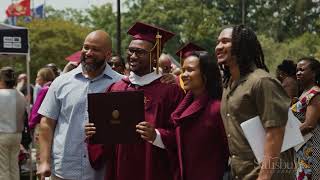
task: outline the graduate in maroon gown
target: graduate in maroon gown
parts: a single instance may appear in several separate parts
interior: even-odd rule
[[[184,59],[190,55],[193,51],[203,51],[205,50],[201,47],[191,42],[188,43],[180,48],[176,53],[176,54],[180,59],[180,63],[182,67],[183,65],[183,59]],[[184,88],[183,82],[181,78],[181,73],[180,75],[176,77],[176,82],[178,82],[178,83],[183,90]]]
[[[220,72],[217,63],[210,57],[206,51],[193,51],[187,55],[183,62],[181,78],[182,78],[187,95],[172,114],[171,116],[176,126],[176,135],[178,147],[179,163],[181,179],[184,180],[221,180],[227,166],[228,156],[228,146],[224,128],[220,113],[220,100],[222,92],[222,86]]]
[[[177,179],[179,175],[177,170],[178,164],[177,155],[174,149],[176,148],[175,133],[173,122],[170,120],[170,116],[184,96],[183,90],[176,84],[171,84],[161,83],[160,79],[161,75],[156,67],[157,67],[157,60],[165,42],[173,36],[173,34],[162,29],[138,22],[127,32],[134,37],[129,46],[127,51],[129,67],[131,71],[129,76],[110,86],[107,92],[116,91],[120,91],[143,90],[145,98],[145,120],[136,126],[138,132],[143,140],[140,144],[118,144],[114,149],[104,146],[105,147],[88,144],[89,158],[91,163],[94,168],[101,168],[104,163],[107,163],[107,171],[106,180],[170,180]],[[90,135],[95,129],[88,124],[86,126],[86,135]]]

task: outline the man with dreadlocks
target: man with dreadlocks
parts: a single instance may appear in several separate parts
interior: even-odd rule
[[[244,25],[238,25],[233,27],[227,28],[220,33],[215,50],[218,62],[224,73],[224,90],[221,105],[221,115],[223,119],[226,130],[230,152],[230,160],[232,179],[251,180],[255,179],[262,180],[280,180],[293,179],[293,161],[288,151],[280,154],[286,124],[288,116],[288,109],[291,101],[278,81],[270,75],[264,61],[264,55],[260,44],[254,32]],[[258,164],[247,140],[246,139],[240,126],[241,123],[254,117],[259,116],[262,124],[266,132],[264,148],[264,157],[262,163]]]

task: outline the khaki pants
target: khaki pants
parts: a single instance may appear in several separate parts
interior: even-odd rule
[[[0,180],[19,180],[19,175],[18,156],[20,150],[21,134],[22,133],[0,133]]]

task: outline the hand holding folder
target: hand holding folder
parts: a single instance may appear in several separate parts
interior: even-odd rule
[[[92,94],[88,94],[88,105],[89,119],[90,123],[94,123],[96,129],[96,133],[90,139],[91,143],[98,144],[120,144],[133,143],[137,143],[142,140],[139,135],[136,131],[136,125],[140,122],[144,120],[144,93],[141,91],[123,91],[119,92],[99,93]]]
[[[259,116],[250,119],[242,123],[241,122],[241,127],[247,140],[258,162],[261,163],[263,159],[264,154],[265,134],[265,130],[263,127]],[[281,152],[283,152],[291,148],[296,146],[304,141],[304,140],[299,128],[301,123],[300,122],[293,114],[290,108],[288,111],[288,120],[285,129],[285,131]]]

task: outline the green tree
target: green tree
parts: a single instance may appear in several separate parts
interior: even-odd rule
[[[122,55],[126,56],[124,53],[131,39],[127,34],[127,30],[137,21],[141,21],[162,27],[177,34],[175,37],[167,43],[164,51],[173,55],[180,46],[190,41],[194,42],[203,47],[212,53],[215,46],[215,42],[219,32],[224,25],[237,24],[241,23],[241,0],[128,0],[123,1],[125,6],[121,15],[121,19]],[[250,1],[246,0],[246,24],[253,28],[257,33],[264,49],[267,64],[273,72],[275,68],[284,58],[290,58],[295,60],[303,56],[307,56],[311,55],[320,58],[319,32],[320,22],[320,0],[254,0]],[[64,57],[81,48],[85,36],[91,29],[104,29],[112,36],[114,51],[116,46],[116,15],[110,3],[100,6],[92,6],[85,10],[66,9],[62,10],[57,10],[50,7],[46,7],[46,19],[42,20],[35,20],[30,23],[19,23],[23,26],[27,26],[30,30],[31,60],[32,72],[33,78],[37,70],[45,64],[52,62],[58,64],[61,68],[65,64]],[[24,57],[18,57],[0,56],[0,65],[8,64],[14,66],[21,72],[24,68]],[[2,59],[10,59],[10,61],[5,61]]]
[[[45,10],[46,19],[50,19],[53,20],[53,19],[57,20],[61,20],[70,21],[76,24],[79,24],[85,26],[89,25],[89,19],[86,13],[86,10],[79,10],[71,8],[68,8],[61,10],[54,9],[52,6],[47,6],[46,5]]]
[[[78,10],[70,8],[65,9],[61,10],[57,10],[53,8],[50,6],[46,7],[46,18],[49,19],[53,19],[57,20],[62,19],[65,21],[70,21],[76,24],[83,26],[89,27],[93,29],[102,29],[109,33],[112,39],[114,50],[116,46],[116,16],[114,12],[113,13],[112,5],[111,3],[107,3],[100,6],[94,6],[94,5],[84,10]]]
[[[282,42],[277,42],[271,38],[264,35],[260,35],[259,38],[263,48],[265,56],[265,61],[268,67],[270,68],[271,72],[275,72],[277,65],[281,63],[283,59],[291,59],[297,62],[298,59],[302,57],[309,56],[313,56],[317,58],[318,59],[320,59],[320,38],[318,35],[310,33],[304,33],[304,34],[300,36],[293,39],[287,39],[286,41]]]
[[[190,41],[194,42],[205,48],[211,52],[213,52],[213,44],[215,44],[217,34],[220,29],[217,17],[221,16],[220,15],[219,11],[205,3],[200,3],[196,1],[190,0],[138,0],[134,1],[126,1],[126,6],[130,11],[123,13],[123,17],[122,21],[123,27],[126,30],[137,21],[140,21],[157,25],[176,33],[176,35],[166,46],[164,51],[174,54],[180,46]],[[126,37],[123,44],[128,45],[130,38]]]
[[[277,41],[284,41],[287,39],[299,36],[306,32],[319,33],[319,24],[317,22],[320,16],[320,0],[308,0],[310,1],[301,0],[244,0],[246,13],[245,23],[257,31],[275,39]],[[242,4],[242,0],[218,0],[212,2],[214,6],[224,14],[220,18],[222,24],[239,24],[243,21],[241,20]]]
[[[88,20],[87,24],[95,29],[102,29],[109,33],[112,39],[113,49],[115,52],[116,44],[116,16],[114,12],[113,13],[112,4],[110,3],[106,3],[106,4],[99,6],[93,6],[86,10]]]
[[[55,63],[58,67],[63,68],[66,63],[65,57],[81,49],[85,36],[92,30],[89,28],[83,27],[72,22],[53,18],[54,19],[38,20],[34,20],[29,23],[21,23],[20,25],[29,28],[29,41],[31,53],[31,61],[30,65],[31,73],[31,80],[34,81],[37,72],[40,68],[49,63]],[[2,67],[6,64],[10,65],[16,68],[18,72],[25,72],[25,64],[24,57],[16,56],[12,57],[4,56],[3,59],[10,59],[10,61],[0,61]]]

